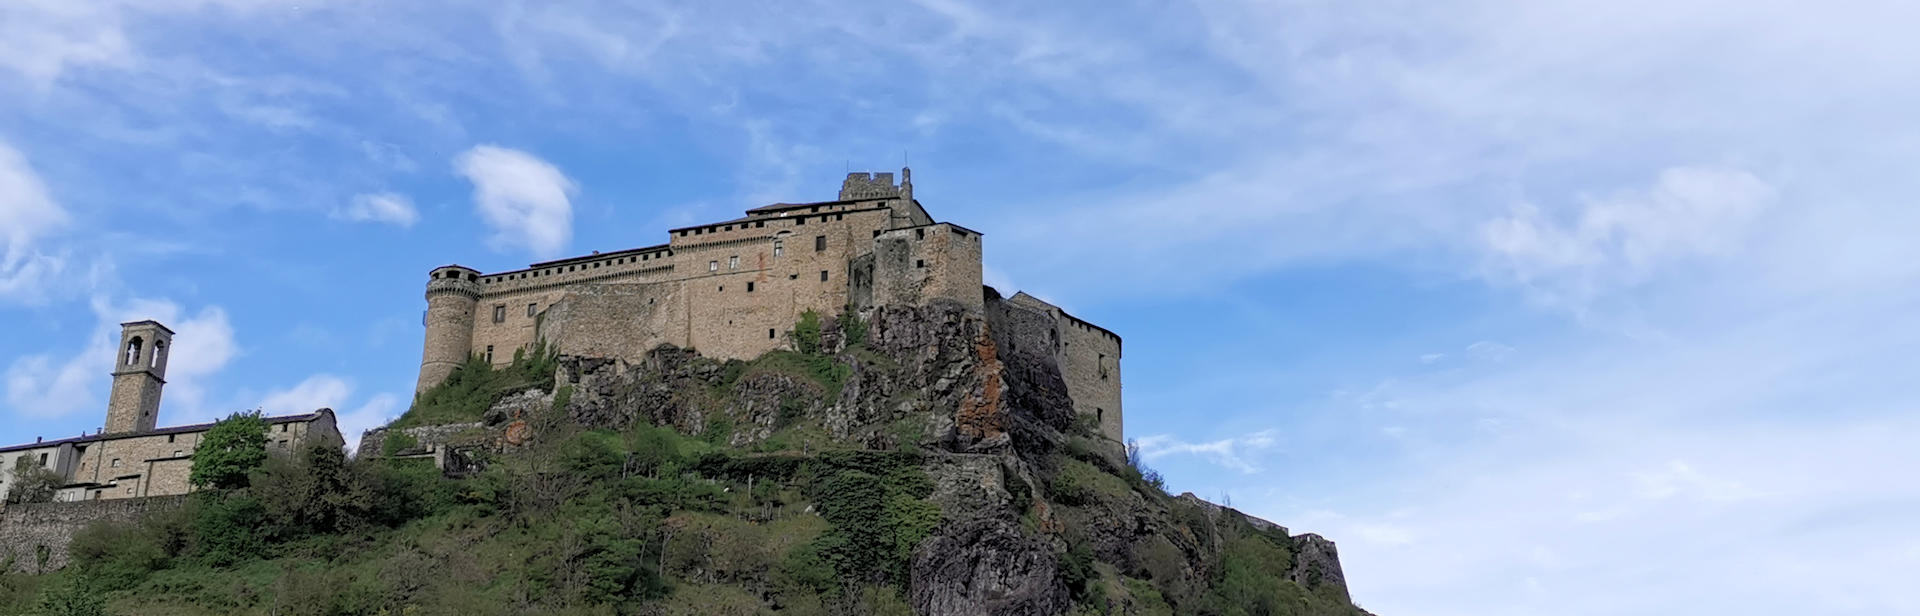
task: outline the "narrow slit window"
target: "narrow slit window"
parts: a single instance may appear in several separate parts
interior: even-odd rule
[[[825,251],[827,244],[827,239],[825,235],[816,236],[815,246],[816,252]]]
[[[827,281],[829,276],[828,270],[821,270],[819,276],[821,281]]]

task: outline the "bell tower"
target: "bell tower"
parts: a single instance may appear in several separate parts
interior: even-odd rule
[[[122,323],[122,338],[116,355],[113,381],[105,427],[105,433],[132,433],[152,431],[156,424],[167,362],[171,348],[172,331],[155,320]]]

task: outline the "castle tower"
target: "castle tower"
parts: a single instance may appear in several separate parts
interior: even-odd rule
[[[156,425],[164,378],[173,332],[155,320],[122,323],[123,333],[116,359],[107,417],[104,429],[106,433],[132,433],[152,431]]]
[[[428,305],[425,317],[425,340],[423,358],[416,394],[441,383],[471,355],[475,313],[482,291],[477,270],[451,264],[432,270],[425,295]]]

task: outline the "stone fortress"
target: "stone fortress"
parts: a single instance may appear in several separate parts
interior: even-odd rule
[[[669,230],[665,244],[536,263],[523,269],[486,274],[457,264],[432,269],[426,289],[425,340],[417,393],[442,382],[457,367],[476,354],[499,367],[542,341],[563,355],[640,360],[646,352],[665,343],[719,359],[752,359],[766,352],[794,346],[787,333],[807,310],[826,318],[845,313],[863,314],[878,306],[954,302],[975,313],[983,312],[982,233],[951,223],[935,221],[914,196],[910,169],[903,169],[897,186],[892,172],[848,174],[836,200],[810,203],[780,203],[747,210],[742,218]],[[1120,336],[1025,293],[1018,293],[1009,301],[1043,323],[1077,413],[1093,418],[1114,442],[1123,439]]]
[[[0,448],[0,494],[6,493],[17,479],[14,470],[22,463],[52,470],[63,480],[53,499],[62,502],[109,500],[185,494],[192,490],[189,481],[193,451],[212,423],[156,428],[173,331],[158,322],[147,320],[122,324],[122,337],[112,374],[113,381],[104,428],[99,433]],[[267,418],[269,451],[288,451],[310,441],[344,445],[331,409],[318,409],[315,413]]]

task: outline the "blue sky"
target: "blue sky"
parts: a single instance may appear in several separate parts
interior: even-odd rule
[[[179,330],[162,421],[177,425],[252,407],[286,413],[331,405],[356,430],[403,411],[418,366],[424,273],[448,261],[494,271],[545,258],[661,243],[666,227],[727,218],[763,203],[831,198],[845,170],[916,168],[916,193],[938,217],[986,232],[989,284],[1044,296],[1125,336],[1127,429],[1178,491],[1190,491],[1339,542],[1357,601],[1380,614],[1920,614],[1920,599],[1905,590],[1920,563],[1920,369],[1920,203],[1916,4],[1890,1],[1652,0],[1102,3],[732,3],[13,0],[0,4],[0,314],[12,328],[0,341],[0,442],[73,435],[100,427],[117,322],[157,317]]]

